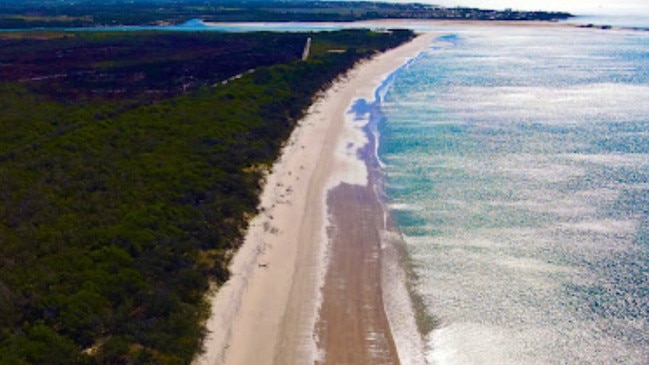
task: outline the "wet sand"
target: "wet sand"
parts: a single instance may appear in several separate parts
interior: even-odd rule
[[[329,192],[328,206],[332,217],[330,262],[324,285],[322,289],[323,297],[317,329],[319,347],[324,351],[323,364],[399,364],[399,358],[386,314],[384,309],[381,274],[382,253],[380,232],[384,230],[383,221],[383,211],[372,186],[363,186],[342,184]]]

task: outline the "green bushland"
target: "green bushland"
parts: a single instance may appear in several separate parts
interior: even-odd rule
[[[0,80],[19,81],[28,85],[30,90],[64,102],[81,98],[120,100],[129,100],[131,104],[139,99],[143,103],[172,96],[198,87],[217,83],[254,68],[288,62],[300,59],[307,38],[307,34],[249,33],[189,32],[138,32],[136,37],[133,32],[71,32],[36,31],[0,33],[0,70]]]
[[[0,201],[0,364],[188,364],[199,350],[208,309],[205,298],[210,280],[218,285],[228,278],[227,262],[240,244],[250,216],[256,213],[263,171],[277,158],[281,147],[317,93],[361,59],[411,39],[412,32],[373,33],[366,30],[311,34],[315,52],[308,61],[293,61],[262,67],[222,86],[207,86],[150,104],[136,104],[124,109],[122,102],[86,97],[60,100],[15,81],[0,84]],[[148,37],[133,32],[129,37]],[[328,47],[345,52],[327,52]]]

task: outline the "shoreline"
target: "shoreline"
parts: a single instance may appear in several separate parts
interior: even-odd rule
[[[358,158],[357,150],[367,144],[367,138],[359,123],[348,124],[348,112],[352,102],[361,98],[372,99],[374,92],[387,76],[432,43],[433,34],[426,33],[395,49],[390,50],[360,64],[350,70],[344,79],[339,80],[314,103],[291,136],[279,159],[268,176],[261,197],[260,214],[252,220],[243,245],[236,254],[230,267],[231,279],[209,297],[212,313],[206,325],[209,332],[204,341],[204,353],[192,363],[197,365],[228,364],[289,364],[322,363],[331,352],[326,353],[320,347],[323,334],[318,323],[322,322],[320,305],[329,300],[326,290],[321,291],[331,280],[327,278],[329,262],[335,255],[329,240],[330,223],[328,198],[330,190],[341,185],[368,187],[368,172],[364,161]],[[381,321],[380,329],[391,336],[391,325]],[[373,311],[386,317],[384,306],[376,304]],[[382,299],[380,284],[376,293]],[[335,315],[327,320],[335,322]],[[373,243],[380,248],[380,241]],[[358,349],[348,346],[353,351]]]
[[[419,325],[421,319],[410,287],[406,253],[401,235],[390,216],[383,191],[384,172],[378,155],[379,139],[378,127],[383,117],[381,106],[384,90],[390,86],[395,75],[410,64],[424,49],[404,60],[402,64],[383,77],[381,81],[372,91],[372,96],[357,97],[350,101],[347,124],[356,126],[366,138],[362,146],[348,146],[363,163],[368,176],[363,184],[341,184],[329,190],[327,204],[330,216],[330,245],[329,268],[323,288],[324,296],[317,327],[318,343],[324,354],[323,364],[424,364],[423,327]],[[433,39],[429,38],[428,45],[433,46]]]

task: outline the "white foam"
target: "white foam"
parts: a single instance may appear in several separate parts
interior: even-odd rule
[[[356,119],[347,114],[345,120],[344,129],[337,143],[337,147],[335,152],[337,168],[336,179],[337,183],[345,183],[355,185],[366,186],[368,183],[368,171],[364,160],[359,157],[359,151],[369,143],[367,136],[363,129],[369,122],[367,118],[360,119]]]

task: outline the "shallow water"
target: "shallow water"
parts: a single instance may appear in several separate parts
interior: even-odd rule
[[[387,175],[386,192],[418,277],[415,290],[423,298],[427,313],[441,322],[427,337],[426,358],[430,364],[648,364],[649,356],[649,166],[649,34],[639,32],[521,28],[464,28],[440,37],[434,46],[394,75],[382,105],[381,143],[379,153]]]

